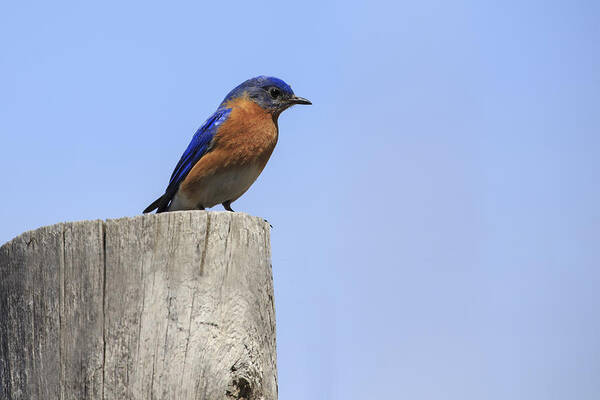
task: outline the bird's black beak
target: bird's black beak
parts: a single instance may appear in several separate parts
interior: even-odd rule
[[[310,101],[307,99],[301,97],[295,96],[293,96],[287,101],[291,104],[297,104],[312,105],[311,101]]]

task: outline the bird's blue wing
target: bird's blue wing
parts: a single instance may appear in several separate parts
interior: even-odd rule
[[[211,117],[209,117],[206,121],[196,132],[187,148],[180,159],[171,176],[166,192],[170,199],[176,192],[180,184],[184,179],[193,167],[209,149],[210,144],[219,126],[227,120],[231,111],[230,107],[217,110]]]

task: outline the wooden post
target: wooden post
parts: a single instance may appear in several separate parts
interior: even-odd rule
[[[62,223],[22,234],[0,248],[0,399],[256,399],[275,400],[277,396],[274,301],[270,258],[269,225],[261,219],[241,213],[186,211],[111,220]]]

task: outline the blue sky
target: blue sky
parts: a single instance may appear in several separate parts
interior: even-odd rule
[[[203,4],[199,2],[22,2],[0,5],[0,164],[4,205],[0,210],[0,243],[24,231],[55,222],[136,215],[163,191],[173,168],[197,127],[210,115],[229,90],[249,77],[264,74],[281,77],[315,105],[287,110],[280,118],[280,141],[265,171],[248,193],[234,204],[234,209],[265,217],[273,224],[272,239],[278,333],[280,399],[350,399],[385,398],[452,399],[597,399],[600,394],[600,184],[600,3],[594,1],[418,2],[252,2]]]

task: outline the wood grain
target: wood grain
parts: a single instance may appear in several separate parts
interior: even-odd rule
[[[58,224],[22,234],[0,248],[0,399],[277,399],[277,387],[273,286],[270,260],[269,225],[261,219],[241,213],[185,211],[103,221],[88,221]]]

